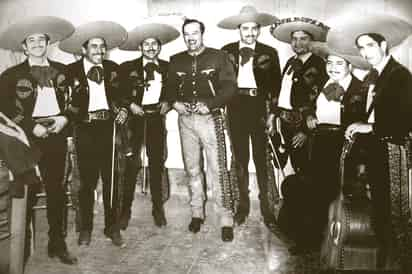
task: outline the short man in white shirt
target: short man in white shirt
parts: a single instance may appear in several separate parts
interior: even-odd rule
[[[122,99],[119,87],[119,79],[118,64],[105,59],[106,51],[118,46],[126,39],[127,33],[125,29],[114,22],[98,21],[79,26],[72,36],[61,42],[58,46],[64,51],[75,54],[80,54],[84,57],[76,62],[69,65],[68,70],[69,78],[72,85],[72,99],[69,107],[75,120],[75,137],[81,183],[80,187],[79,196],[81,223],[80,233],[78,241],[78,245],[89,245],[93,228],[93,215],[94,193],[100,174],[103,182],[104,221],[105,225],[104,233],[107,238],[111,239],[113,244],[121,247],[125,245],[120,233],[118,210],[119,205],[117,179],[112,164],[113,156],[112,152],[113,144],[114,119],[119,124],[123,124],[127,117],[127,109],[121,105]]]
[[[140,58],[125,62],[120,67],[122,92],[126,94],[127,105],[132,115],[128,123],[131,133],[131,140],[134,156],[129,158],[126,168],[126,176],[124,196],[120,224],[122,229],[126,229],[130,218],[136,183],[136,177],[139,170],[139,159],[142,145],[146,146],[149,163],[149,183],[152,202],[152,213],[155,225],[161,227],[167,224],[163,206],[166,191],[164,183],[167,175],[164,165],[166,158],[166,138],[165,115],[170,108],[164,97],[165,90],[163,86],[167,78],[168,62],[160,59],[159,55],[163,45],[176,39],[179,35],[179,31],[169,25],[154,23],[138,26],[129,33],[127,41],[120,48],[126,50],[139,50],[143,54]]]

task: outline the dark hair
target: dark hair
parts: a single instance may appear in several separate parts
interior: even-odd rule
[[[294,33],[298,31],[301,31],[308,35],[313,42],[314,38],[313,34],[307,31],[303,30],[294,30],[296,31],[292,31],[290,34],[290,35],[292,39],[293,33]]]
[[[48,34],[44,33],[45,39],[46,37],[46,42],[49,42],[50,40],[50,36]],[[22,44],[26,44],[27,36],[22,42]]]
[[[144,39],[143,39],[140,44],[140,46],[142,46],[145,40],[150,39],[148,38],[152,38],[155,39],[160,46],[162,45],[162,43],[159,38],[155,37],[148,37]]]
[[[184,33],[184,29],[186,25],[193,23],[195,23],[199,24],[201,33],[202,35],[205,31],[205,27],[204,23],[196,19],[192,19],[186,18],[184,21],[184,22],[182,26],[182,33]]]
[[[90,38],[82,44],[82,47],[85,49],[87,49],[88,45],[90,40],[94,38],[99,38],[103,40],[105,46],[107,46],[106,43],[105,39],[100,37],[94,37]]]
[[[361,36],[367,36],[371,38],[373,40],[378,43],[379,47],[381,44],[381,43],[385,41],[386,43],[386,40],[384,36],[378,33],[363,33],[359,35],[355,38],[355,43],[358,48],[359,48],[359,46],[358,41]],[[388,54],[389,53],[388,46],[385,53],[386,54]]]
[[[259,23],[255,22],[253,23],[256,23],[257,26],[260,30],[261,26]],[[244,24],[243,22],[242,24],[240,24],[236,27],[238,27],[239,30],[241,26],[243,24]]]

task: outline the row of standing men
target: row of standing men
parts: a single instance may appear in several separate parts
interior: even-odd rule
[[[28,57],[26,61],[4,72],[0,77],[1,95],[1,109],[13,122],[22,127],[32,147],[41,151],[37,159],[47,194],[49,230],[48,254],[59,258],[64,263],[73,264],[78,260],[68,251],[62,230],[64,201],[63,181],[68,132],[72,127],[78,156],[81,185],[79,192],[81,223],[78,245],[90,245],[93,226],[94,191],[100,174],[102,178],[105,215],[105,234],[115,245],[125,246],[120,230],[126,228],[130,218],[138,168],[137,159],[143,138],[147,143],[154,222],[159,227],[167,224],[163,206],[162,183],[165,155],[165,134],[164,115],[172,108],[177,110],[184,165],[189,178],[192,217],[188,230],[198,233],[205,218],[202,149],[207,163],[206,180],[213,192],[220,221],[223,241],[233,241],[233,223],[243,224],[250,212],[248,163],[249,159],[249,139],[251,140],[259,190],[260,209],[265,225],[274,232],[278,227],[271,203],[278,198],[277,189],[273,190],[273,172],[268,153],[268,134],[278,136],[276,144],[290,156],[289,168],[313,182],[308,193],[317,201],[307,213],[314,221],[309,228],[311,243],[305,239],[297,221],[284,232],[291,234],[298,246],[295,250],[318,246],[327,216],[327,206],[336,195],[337,161],[345,129],[345,137],[351,138],[358,133],[373,135],[374,143],[370,174],[378,182],[371,185],[377,211],[388,214],[377,214],[382,244],[386,249],[394,243],[387,241],[387,233],[393,233],[393,227],[384,226],[386,220],[393,217],[390,212],[389,179],[386,148],[381,141],[400,144],[411,128],[409,122],[398,122],[410,114],[412,78],[408,70],[395,61],[387,52],[392,43],[392,34],[379,24],[379,18],[364,30],[361,23],[355,32],[346,34],[345,39],[352,39],[365,60],[361,61],[352,55],[334,52],[328,48],[318,51],[326,60],[314,52],[314,41],[326,42],[329,28],[317,20],[306,18],[290,18],[279,20],[248,5],[237,14],[220,21],[219,27],[239,30],[240,41],[223,46],[223,52],[203,45],[204,23],[186,18],[181,30],[188,50],[172,56],[169,63],[158,58],[162,46],[178,37],[180,32],[169,26],[160,24],[142,25],[127,33],[121,26],[112,22],[94,22],[74,28],[68,21],[52,17],[37,17],[11,26],[0,37],[0,46],[14,50],[23,50]],[[122,206],[117,198],[119,190],[113,172],[113,132],[117,127],[124,135],[128,148]],[[276,49],[257,41],[261,28],[272,24],[271,32],[274,37],[291,45],[295,55],[289,59],[282,74]],[[47,59],[47,45],[60,40],[59,48],[67,52],[83,55],[82,59],[67,66]],[[107,51],[118,46],[127,50],[141,50],[142,57],[119,65],[104,58]],[[378,69],[378,76],[362,84],[351,72],[352,64]],[[321,132],[317,158],[309,160],[309,137],[316,127]],[[228,165],[228,142],[231,146],[237,177],[230,173]],[[222,109],[227,107],[229,138],[225,137],[225,120]],[[24,171],[11,168],[14,173],[33,174],[31,165]],[[407,241],[398,244],[409,243],[408,233],[401,232]],[[126,119],[130,130],[123,132]],[[367,98],[379,91],[373,100]],[[411,29],[404,29],[405,37]]]

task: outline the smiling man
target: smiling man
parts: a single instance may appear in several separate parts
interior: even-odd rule
[[[152,23],[139,26],[129,32],[127,41],[120,48],[126,50],[140,50],[143,57],[122,63],[120,67],[122,92],[126,93],[126,104],[133,116],[128,122],[131,133],[131,139],[134,155],[129,158],[126,169],[126,176],[124,198],[120,225],[122,229],[126,229],[131,215],[132,202],[134,198],[139,159],[142,145],[146,146],[149,160],[149,183],[152,200],[152,213],[155,225],[161,227],[167,224],[163,206],[165,189],[164,181],[167,174],[164,165],[166,158],[166,138],[165,115],[171,107],[165,100],[165,85],[167,78],[168,62],[160,59],[159,55],[163,45],[176,39],[180,32],[173,27],[165,24]]]
[[[0,38],[1,47],[16,51],[24,51],[27,57],[26,61],[5,71],[0,78],[1,93],[0,110],[23,129],[29,140],[31,146],[39,149],[41,153],[39,165],[47,195],[47,215],[49,226],[49,234],[48,253],[49,257],[58,257],[64,264],[75,264],[78,260],[69,253],[65,242],[64,223],[64,214],[66,197],[63,183],[65,168],[65,160],[67,148],[66,141],[67,132],[65,129],[70,117],[68,107],[69,88],[65,80],[67,79],[66,68],[63,64],[52,61],[47,58],[47,49],[50,44],[65,38],[75,30],[72,24],[65,20],[54,17],[33,17],[12,25],[4,32]],[[31,187],[29,189],[30,194],[29,207],[35,203]]]
[[[203,38],[205,27],[203,23],[194,19],[186,19],[182,26],[182,31],[187,50],[171,57],[168,74],[166,98],[178,113],[178,121],[181,140],[185,171],[189,177],[189,187],[191,198],[192,219],[188,229],[194,233],[198,233],[204,221],[204,205],[206,198],[204,190],[203,163],[207,163],[206,181],[212,190],[217,212],[220,218],[222,241],[233,241],[233,194],[234,194],[227,169],[226,151],[222,110],[235,94],[236,89],[235,74],[231,63],[226,53],[222,51],[207,47],[203,43]],[[203,160],[203,150],[207,159]]]
[[[274,16],[264,13],[259,13],[253,6],[244,6],[239,14],[223,19],[217,26],[227,29],[238,29],[241,41],[225,45],[222,49],[228,53],[230,57],[237,75],[238,94],[228,106],[229,122],[236,161],[240,199],[235,217],[235,221],[239,224],[244,223],[250,211],[249,186],[249,176],[248,167],[250,155],[249,140],[251,140],[253,151],[253,158],[255,165],[259,192],[260,208],[264,223],[269,229],[273,229],[275,225],[274,211],[270,209],[269,197],[277,196],[277,193],[269,193],[274,182],[269,182],[269,173],[271,169],[267,153],[267,140],[265,131],[267,114],[267,107],[279,92],[281,75],[277,50],[257,41],[262,27],[268,26],[276,20]]]
[[[78,61],[69,65],[68,70],[69,77],[72,87],[72,98],[69,108],[75,120],[75,139],[78,156],[79,169],[81,181],[79,195],[81,222],[80,234],[78,241],[78,245],[89,245],[93,228],[94,191],[101,175],[103,186],[104,220],[104,233],[107,238],[111,239],[113,244],[121,247],[125,246],[120,233],[118,210],[119,201],[117,176],[112,178],[113,144],[114,119],[117,124],[123,124],[127,117],[127,109],[122,106],[122,96],[119,89],[119,79],[118,64],[105,59],[107,51],[116,47],[123,43],[127,36],[126,30],[118,24],[110,21],[95,21],[78,27],[72,36],[61,42],[58,46],[64,51],[75,54],[80,54],[84,56]]]

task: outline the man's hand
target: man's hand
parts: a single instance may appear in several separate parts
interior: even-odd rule
[[[274,135],[276,130],[275,123],[275,116],[272,112],[268,117],[266,121],[266,130],[265,130],[268,135],[272,136]]]
[[[144,114],[143,108],[135,103],[131,103],[129,107],[130,110],[134,115],[143,116]]]
[[[210,111],[206,104],[202,102],[198,102],[197,104],[197,108],[195,109],[197,109],[196,113],[204,115],[205,114],[209,114],[210,112]]]
[[[64,116],[60,116],[62,115],[58,116],[50,117],[55,122],[48,128],[48,132],[51,133],[57,134],[67,125],[68,121],[68,119]]]
[[[358,122],[350,125],[348,127],[345,132],[345,138],[348,139],[348,140],[353,138],[353,136],[357,133],[364,133],[364,134],[372,132],[373,129],[372,124],[362,123]]]
[[[44,138],[48,137],[48,129],[44,126],[40,124],[36,124],[33,129],[33,135],[39,138]]]
[[[310,115],[306,118],[306,123],[308,128],[311,130],[315,129],[318,123],[318,121],[314,116]]]
[[[121,125],[125,123],[127,119],[127,117],[128,115],[126,110],[125,109],[121,109],[118,113],[115,119],[115,121],[116,123]]]
[[[187,109],[185,104],[181,102],[177,102],[177,101],[173,104],[173,108],[179,113],[177,114],[184,115],[188,115],[189,113]]]
[[[160,102],[160,113],[161,115],[165,115],[171,108],[169,104],[166,102]]]
[[[1,112],[0,113],[0,117],[4,120],[5,124],[1,123],[0,124],[0,132],[1,132],[5,134],[16,138],[20,141],[29,146],[29,142],[27,136],[24,131],[23,129]]]
[[[293,148],[298,148],[303,146],[307,139],[307,135],[306,134],[302,132],[298,132],[292,139],[292,144]]]

